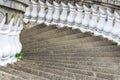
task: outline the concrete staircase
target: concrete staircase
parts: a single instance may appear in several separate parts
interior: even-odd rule
[[[101,37],[95,37],[90,33],[81,33],[80,30],[73,30],[69,28],[64,28],[60,29],[54,26],[51,26],[47,27],[43,24],[44,25],[38,25],[29,29],[24,30],[21,35],[21,39],[23,46],[24,60],[13,65],[9,65],[6,67],[0,67],[0,80],[120,80],[120,47],[116,45],[113,45],[113,42],[108,40]]]

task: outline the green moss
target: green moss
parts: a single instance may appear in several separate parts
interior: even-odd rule
[[[14,14],[10,17],[12,18],[16,18],[16,14]]]
[[[19,53],[18,54],[17,52],[16,57],[18,61],[22,61],[23,59],[23,53],[21,52]]]
[[[118,43],[114,42],[112,42],[112,45],[118,45]]]

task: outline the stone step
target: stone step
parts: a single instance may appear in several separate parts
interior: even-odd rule
[[[44,39],[48,39],[56,37],[60,37],[66,35],[67,35],[78,33],[69,29],[63,29],[65,28],[61,29],[55,29],[51,30],[41,33],[39,33],[35,36],[31,36],[31,38],[29,37],[30,38],[29,41],[31,42],[38,41],[39,39],[39,41]],[[25,42],[25,41],[24,40],[24,42]]]
[[[42,24],[43,26],[41,26],[37,24],[34,27],[31,27],[31,28],[25,28],[22,30],[22,33],[26,33],[26,32],[28,33],[37,29],[36,28],[38,28],[38,26],[40,26],[42,28],[46,27]],[[26,26],[26,25],[25,26]],[[29,25],[28,25],[29,26]],[[44,27],[43,27],[44,26]]]
[[[24,61],[19,64],[23,64],[31,63],[38,64],[46,64],[46,66],[49,62],[51,65],[54,64],[58,65],[56,64],[61,65],[68,65],[75,66],[77,68],[78,67],[79,69],[79,66],[83,65],[95,67],[100,67],[98,68],[102,67],[100,68],[106,68],[110,69],[111,67],[111,69],[117,67],[119,67],[119,63],[109,62],[103,62],[91,61],[87,60],[89,61],[80,61],[82,60],[78,61],[66,60],[58,60],[60,59],[56,60],[44,59],[39,61],[29,60],[24,59]]]
[[[40,52],[38,54],[44,52],[44,51],[48,52],[55,51],[70,52],[100,52],[98,51],[103,52],[109,52],[116,51],[120,51],[120,47],[119,46],[115,46],[111,45],[109,46],[104,46],[100,47],[102,46],[98,47],[87,47],[75,48],[71,48],[65,49],[64,47],[62,48],[57,49],[55,48],[56,49],[52,48],[54,49],[50,48],[41,48],[43,49],[39,48],[34,49],[34,52],[37,54],[38,50]],[[33,53],[27,52],[26,51],[25,55],[30,54],[31,54]],[[35,52],[35,51],[36,51],[37,52]]]
[[[30,38],[35,35],[38,35],[45,32],[56,29],[58,29],[54,26],[50,27],[52,26],[46,27],[42,27],[42,28],[39,26],[35,26],[35,30],[29,29],[32,31],[28,32],[25,32],[27,33],[23,32],[21,33],[25,36],[20,36],[23,38],[21,39],[26,39],[26,37],[30,37]]]
[[[5,72],[4,71],[0,71],[0,80],[28,80],[26,79],[25,79],[21,77],[16,76]]]
[[[109,41],[96,41],[94,42],[81,43],[77,44],[79,43],[73,44],[68,44],[62,45],[64,44],[60,45],[62,44],[54,46],[51,45],[49,46],[44,46],[44,45],[40,47],[39,45],[35,44],[32,46],[24,46],[24,48],[23,52],[25,53],[27,51],[31,51],[33,49],[37,48],[37,49],[41,48],[42,49],[43,48],[56,49],[56,50],[60,48],[64,48],[63,47],[66,49],[73,48],[88,47],[92,47],[105,46],[111,45],[113,44]],[[36,45],[36,46],[35,47],[35,45]]]
[[[38,26],[35,26],[29,29],[24,29],[21,34],[22,36],[21,35],[22,38],[32,35],[30,34],[35,34],[39,32],[40,33],[46,31],[47,31],[53,28],[53,29],[57,27],[46,27],[45,25],[39,26],[41,25],[36,25]]]
[[[26,46],[34,44],[34,42],[41,44],[42,43],[46,44],[52,42],[58,42],[59,39],[59,42],[63,41],[74,40],[75,38],[75,40],[79,38],[75,35],[78,35],[80,39],[81,38],[89,37],[89,35],[79,33],[71,34],[73,35],[68,34],[64,36],[62,35],[64,34],[59,33],[61,34],[57,35],[56,34],[45,38],[45,37],[41,39],[37,39],[34,41],[30,41],[28,45],[26,45]],[[24,43],[26,43],[25,40]],[[68,36],[68,37],[67,38],[67,36]],[[73,36],[74,36],[74,37],[73,38]],[[30,38],[30,40],[31,40],[31,39]]]
[[[18,70],[12,69],[14,68],[6,67],[1,67],[0,70],[10,74],[13,75],[24,78],[24,79],[29,80],[46,80],[46,79],[32,74],[28,73]]]
[[[93,42],[98,41],[102,41],[104,40],[99,37],[95,37],[93,36],[91,37],[87,37],[79,38],[71,40],[63,41],[56,41],[58,42],[52,41],[44,42],[40,43],[39,41],[37,42],[31,43],[26,45],[25,47],[27,46],[31,46],[35,47],[33,46],[41,47],[41,46],[44,47],[51,45],[49,46],[53,47],[51,46],[64,45],[69,45],[67,44],[71,45],[75,45],[79,43],[79,44],[84,43]],[[33,44],[34,44],[35,45],[33,45]]]
[[[39,58],[38,58],[35,56],[36,57],[32,56],[24,56],[25,61],[26,59],[36,61],[63,61],[63,62],[67,60],[67,61],[74,62],[84,61],[97,62],[104,62],[111,63],[109,62],[115,63],[119,63],[120,61],[120,57],[88,57],[90,56],[84,57],[79,57],[81,56],[75,57],[46,57],[48,56],[44,57],[44,58],[39,56]]]
[[[50,73],[56,74],[56,75],[64,76],[64,77],[69,77],[69,78],[72,78],[73,80],[79,80],[79,79],[83,79],[80,76],[79,79],[78,79],[78,76],[76,76],[76,74],[78,75],[84,75],[85,77],[93,77],[93,75],[90,75],[86,73],[82,73],[82,72],[85,72],[85,71],[81,71],[81,73],[69,72],[64,70],[58,70],[58,69],[49,68],[49,67],[44,66],[42,64],[35,64],[33,63],[33,64],[26,63],[26,65],[24,67],[26,67],[27,68],[28,66],[35,65],[31,67],[33,69],[41,70],[45,72],[50,72]],[[18,64],[17,66],[19,66],[22,67],[24,64]],[[86,71],[87,72],[87,71]],[[92,80],[92,79],[91,80]]]
[[[62,65],[60,64],[59,66],[59,63],[54,64],[50,64],[49,62],[44,64],[44,62],[42,63],[38,63],[40,62],[34,63],[32,65],[32,61],[30,65],[28,62],[28,66],[26,62],[26,67],[33,65],[35,65],[31,67],[34,69],[39,69],[37,70],[41,69],[45,71],[45,72],[49,72],[47,71],[61,75],[65,75],[69,77],[70,75],[73,79],[75,77],[71,75],[75,73],[76,73],[88,76],[93,76],[94,78],[95,74],[93,73],[99,73],[110,74],[115,75],[113,74],[119,75],[120,74],[119,71],[118,72],[116,68],[107,68],[97,67],[93,66],[95,67],[91,66],[81,65],[78,66],[69,64],[70,65],[66,64],[68,65],[64,64]],[[60,71],[71,72],[66,74],[65,73],[63,74],[64,73]],[[21,67],[23,65],[22,63]],[[92,80],[91,78],[90,80]]]
[[[54,80],[74,80],[72,78],[66,77],[56,74],[48,72],[49,71],[46,72],[43,70],[39,68],[40,69],[33,68],[32,66],[30,67],[27,66],[27,68],[25,64],[25,66],[21,65],[23,66],[17,66],[20,64],[12,66],[9,67],[13,68],[17,70],[20,70],[24,72],[30,73],[41,77],[45,77],[46,79],[47,80],[47,79]],[[40,80],[41,80],[41,79],[40,78]]]
[[[71,40],[79,38],[84,38],[85,37],[92,36],[88,33],[83,34],[81,33],[75,33],[77,34],[66,35],[59,37],[46,40],[47,42],[51,41],[49,42],[53,42],[64,41]]]
[[[27,36],[29,38],[32,40],[40,37],[40,35],[44,34],[51,33],[57,30],[60,30],[58,29],[53,27],[54,29],[46,27],[45,26],[44,31],[43,33],[43,29],[39,29],[35,30],[36,31],[32,33],[32,31],[30,35],[29,33],[29,35],[22,38],[22,40],[24,40],[25,41]],[[33,35],[33,33],[34,33],[34,34]],[[38,37],[35,37],[36,36]]]
[[[51,51],[51,52],[44,51],[40,53],[38,51],[37,53],[39,53],[39,54],[28,54],[26,56],[35,56],[36,58],[37,56],[39,57],[42,56],[42,57],[77,57],[77,56],[87,57],[88,55],[89,57],[120,57],[120,54],[119,53],[120,51],[114,51],[114,52],[100,52],[100,51],[99,52],[62,52],[62,51]],[[24,56],[25,56],[25,55]]]

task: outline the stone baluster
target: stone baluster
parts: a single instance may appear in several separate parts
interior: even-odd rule
[[[44,23],[46,14],[45,7],[46,6],[45,3],[46,2],[44,2],[40,0],[39,0],[40,8],[39,14],[38,15],[38,19],[37,23],[40,24]]]
[[[115,17],[115,23],[113,29],[111,33],[111,37],[110,35],[111,39],[111,40],[115,41],[116,43],[117,41],[120,46],[120,14],[119,13],[115,11],[114,15]]]
[[[92,11],[92,13],[91,17],[92,17],[90,21],[89,22],[89,31],[93,33],[95,32],[97,23],[98,17],[98,13],[97,6],[95,5],[91,7]]]
[[[35,23],[37,19],[38,15],[38,11],[37,6],[38,8],[38,3],[36,1],[32,0],[31,0],[32,4],[32,8],[33,6],[31,13],[31,17],[30,21],[31,23]]]
[[[85,5],[83,6],[84,8],[84,17],[82,21],[82,27],[81,25],[80,30],[84,33],[88,31],[89,23],[90,19],[90,15],[91,11],[90,13],[90,8]]]
[[[62,12],[60,16],[60,23],[57,25],[61,28],[65,27],[65,26],[67,23],[68,10],[68,6],[66,2],[61,2],[62,8]]]
[[[4,66],[5,64],[3,60],[2,61],[3,55],[2,45],[1,47],[0,45],[0,66]],[[6,15],[0,24],[0,28],[5,25],[6,19]],[[0,44],[2,44],[1,41]],[[3,37],[0,38],[1,39]],[[0,34],[1,35],[1,32]]]
[[[73,27],[71,28],[73,29],[77,29],[81,26],[83,15],[83,6],[80,4],[76,3],[77,10],[77,14],[75,18],[75,23]]]
[[[96,31],[94,32],[94,36],[98,36],[102,35],[103,28],[106,23],[106,16],[107,18],[106,12],[104,8],[100,7],[99,10],[99,20],[96,26]]]
[[[9,41],[11,48],[11,52],[9,61],[11,62],[8,62],[13,64],[15,61],[15,56],[17,52],[17,45],[19,45],[14,42],[16,42],[15,39],[16,34],[18,26],[19,26],[20,18],[18,18],[16,25],[12,26],[11,29],[11,30],[8,35],[9,35]]]
[[[23,28],[23,23],[19,23],[19,27],[18,25],[17,30],[15,36],[15,42],[17,49],[17,51],[15,55],[18,53],[20,53],[22,50],[22,45],[20,41],[20,35],[21,31]],[[17,59],[15,58],[14,57],[13,62],[17,62]]]
[[[47,26],[51,25],[51,23],[53,19],[52,20],[53,16],[54,7],[52,3],[53,2],[46,1],[47,7],[48,5],[48,10],[46,15],[46,19],[45,23]]]
[[[30,7],[29,5],[26,9],[23,20],[25,22],[23,23],[28,23],[30,21],[31,13]]]
[[[57,25],[58,24],[60,20],[60,16],[61,4],[58,4],[61,2],[57,1],[55,1],[53,2],[54,6],[54,11],[53,16],[53,20],[52,24],[55,25]]]
[[[67,27],[71,28],[71,26],[72,28],[74,24],[75,14],[76,9],[74,3],[74,2],[68,2],[68,4],[70,12],[67,19]]]
[[[102,36],[109,39],[109,34],[112,32],[113,28],[114,15],[113,14],[110,10],[107,9],[107,14],[108,14],[107,18],[107,22],[103,29],[103,31]]]

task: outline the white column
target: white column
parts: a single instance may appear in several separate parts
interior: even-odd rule
[[[98,16],[97,5],[96,7],[95,5],[91,7],[92,11],[92,16],[91,14],[92,17],[89,23],[89,31],[93,33],[94,33],[96,29],[97,19],[98,21]]]
[[[82,27],[81,25],[80,30],[84,33],[88,31],[89,24],[90,18],[90,10],[86,5],[82,6],[84,7],[84,11],[85,11],[83,20],[82,21]]]
[[[83,9],[82,5],[80,5],[76,3],[77,10],[77,14],[75,18],[75,23],[73,27],[71,28],[73,29],[77,29],[81,26],[83,15]]]
[[[18,26],[15,36],[15,42],[17,49],[15,56],[18,52],[19,54],[22,50],[22,45],[20,41],[20,35],[21,31],[23,28],[23,24],[22,23]],[[17,62],[17,59],[15,58],[14,57],[13,62]]]
[[[99,20],[96,26],[96,31],[94,32],[94,36],[97,36],[102,35],[103,28],[106,23],[106,17],[107,17],[105,9],[100,7],[99,10]]]
[[[57,25],[59,23],[60,17],[60,13],[61,5],[55,1],[53,2],[54,6],[54,11],[53,16],[53,20],[52,24],[55,25]]]
[[[38,14],[38,10],[37,9],[38,5],[37,2],[36,2],[33,0],[31,0],[33,9],[32,9],[30,22],[35,23],[37,19]]]
[[[107,22],[103,29],[103,33],[102,36],[108,38],[109,40],[109,35],[113,28],[113,23],[114,17],[113,13],[109,10],[107,8],[107,14],[108,14],[107,18]]]
[[[3,52],[2,48],[3,46],[0,46],[0,66],[4,66],[6,64],[4,63],[3,62],[2,58],[3,56]],[[6,15],[0,24],[0,28],[2,28],[2,26],[4,26],[6,19]],[[1,41],[0,40],[0,45],[1,45]],[[0,38],[1,39],[3,37],[0,37]],[[0,34],[1,35],[1,32]]]
[[[25,22],[23,23],[28,23],[30,21],[31,13],[30,7],[29,5],[26,9],[23,20]]]
[[[68,13],[67,15],[68,11],[68,5],[64,4],[66,3],[61,2],[62,8],[62,12],[60,16],[60,23],[57,25],[61,28],[63,28],[66,24],[67,23],[67,19]]]
[[[20,18],[18,18],[16,25],[12,26],[11,31],[9,33],[9,42],[11,47],[11,51],[10,60],[9,61],[11,62],[8,62],[13,64],[14,62],[15,56],[17,52],[17,46],[15,45],[19,45],[14,42],[16,42],[15,38],[18,27],[20,22]]]
[[[75,10],[76,12],[75,7],[75,6],[70,3],[68,3],[68,4],[70,11],[70,12],[67,19],[67,27],[71,28],[74,24],[75,14]]]
[[[40,24],[44,23],[46,14],[45,7],[45,3],[40,0],[39,1],[40,7],[40,11],[38,15],[38,19],[37,23]]]
[[[119,13],[115,11],[114,15],[115,17],[115,23],[113,27],[113,29],[110,36],[112,41],[113,40],[116,42],[120,43],[119,39],[120,41],[119,37],[120,39],[120,14]]]
[[[54,9],[53,4],[49,3],[51,2],[46,1],[46,3],[48,7],[48,11],[46,15],[46,19],[45,23],[48,27],[50,25],[53,19],[52,20],[53,16],[53,13]]]

